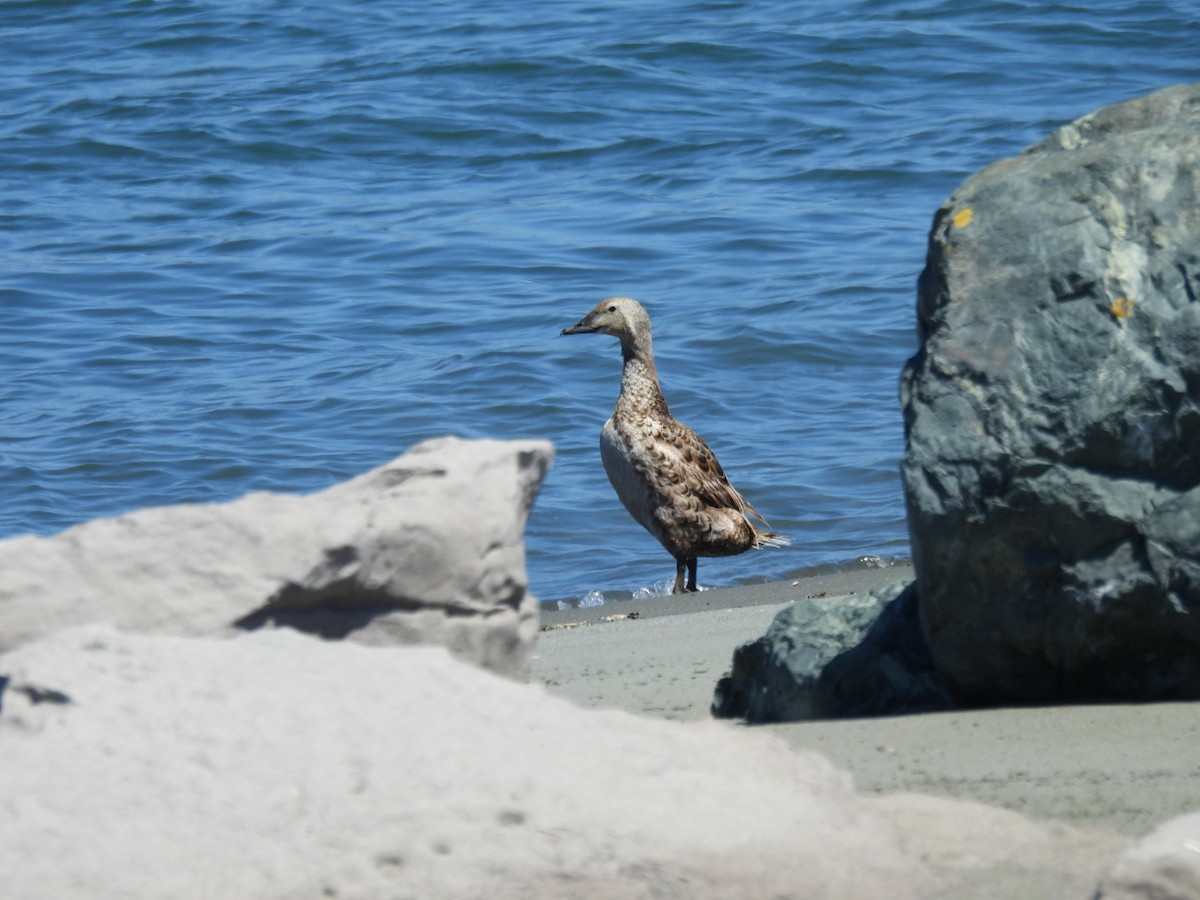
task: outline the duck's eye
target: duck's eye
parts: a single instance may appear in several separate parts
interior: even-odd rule
[[[617,307],[614,305],[612,305],[608,307],[607,311],[611,313],[615,313],[617,311]]]

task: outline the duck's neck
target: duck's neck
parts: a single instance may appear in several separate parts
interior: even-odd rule
[[[651,344],[648,336],[622,342],[623,367],[620,396],[617,403],[617,411],[626,413],[670,415],[660,388]]]

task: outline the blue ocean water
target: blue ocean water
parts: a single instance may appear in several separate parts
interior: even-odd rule
[[[654,320],[660,374],[673,412],[708,439],[735,483],[793,546],[699,564],[704,586],[783,578],[815,568],[883,563],[909,554],[897,463],[903,447],[896,378],[914,348],[914,288],[933,211],[964,177],[1093,109],[1199,76],[1200,7],[1189,0],[1128,0],[1103,3],[925,0],[609,2],[371,4],[346,0],[117,0],[0,2],[0,536],[44,532],[150,504],[231,499],[251,489],[308,492],[381,464],[422,439],[440,435],[550,438],[559,452],[526,532],[532,590],[549,603],[664,589],[674,563],[621,509],[599,465],[597,434],[616,397],[621,359],[611,338],[557,336],[602,297],[625,293],[643,300]]]

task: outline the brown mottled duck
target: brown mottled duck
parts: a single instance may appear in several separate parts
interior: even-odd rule
[[[735,555],[770,544],[788,544],[790,539],[754,525],[750,518],[769,524],[729,482],[714,453],[694,431],[672,417],[659,385],[652,349],[650,320],[644,308],[634,299],[620,297],[603,300],[576,324],[563,330],[561,334],[606,334],[619,338],[624,362],[620,393],[614,412],[602,428],[600,439],[601,458],[610,481],[627,512],[661,543],[677,562],[673,593],[696,592],[697,558]]]

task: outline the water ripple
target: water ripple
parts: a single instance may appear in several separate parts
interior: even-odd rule
[[[0,366],[1,534],[40,532],[147,504],[228,499],[250,489],[314,491],[438,435],[552,438],[560,453],[528,527],[529,567],[535,591],[548,600],[629,595],[669,576],[670,560],[620,509],[599,466],[596,435],[616,396],[620,359],[611,340],[557,337],[601,296],[630,293],[652,309],[664,388],[675,412],[709,438],[736,482],[794,543],[790,549],[705,563],[702,582],[727,584],[908,553],[897,465],[902,443],[895,379],[913,347],[913,288],[932,211],[963,177],[1088,110],[1194,76],[1196,9],[1180,0],[1139,0],[1095,8],[1017,0],[948,6],[942,2],[690,3],[644,6],[634,18],[616,4],[535,8],[488,2],[416,7],[410,4],[61,2],[7,2],[0,45],[6,64],[0,152],[7,187],[0,215]]]

